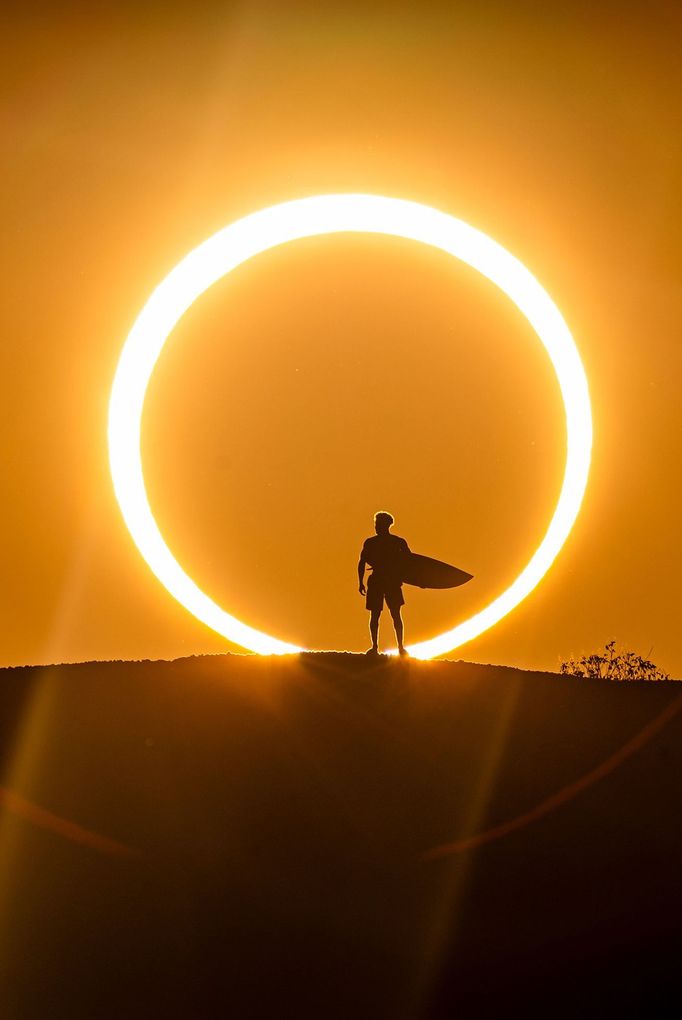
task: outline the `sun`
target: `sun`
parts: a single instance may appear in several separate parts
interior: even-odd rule
[[[485,234],[449,214],[413,201],[368,194],[329,194],[286,202],[255,212],[225,227],[189,253],[158,285],[137,318],[124,344],[115,374],[109,403],[108,436],[110,468],[116,497],[129,532],[148,566],[172,596],[199,620],[235,644],[261,654],[297,653],[303,649],[257,630],[232,616],[199,588],[174,557],[157,526],[146,492],[141,457],[140,433],[145,396],[156,363],[167,338],[179,319],[211,285],[251,257],[285,243],[312,236],[350,232],[382,234],[404,238],[435,247],[463,261],[498,286],[527,318],[551,358],[562,396],[566,423],[566,463],[560,495],[548,527],[534,553],[512,584],[479,612],[440,635],[407,648],[413,657],[426,659],[445,654],[485,632],[515,608],[534,589],[550,567],[567,538],[579,512],[589,475],[592,440],[592,418],[587,380],[576,345],[559,310],[532,274],[511,254]]]

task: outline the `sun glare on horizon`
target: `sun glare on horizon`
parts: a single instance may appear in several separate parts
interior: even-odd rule
[[[535,552],[515,580],[486,607],[448,631],[407,648],[412,656],[423,660],[448,653],[490,629],[528,596],[547,572],[567,538],[579,512],[589,474],[592,440],[592,418],[587,380],[576,345],[559,310],[532,274],[511,254],[486,235],[453,216],[413,201],[366,194],[328,194],[290,201],[253,213],[227,226],[190,252],[154,290],[128,335],[117,366],[109,402],[108,437],[110,467],[116,497],[128,530],[145,561],[170,594],[200,621],[235,644],[260,654],[287,654],[306,650],[260,631],[235,618],[200,589],[175,558],[160,532],[147,497],[141,457],[141,423],[147,389],[164,343],[180,318],[209,287],[248,259],[284,243],[308,237],[348,232],[381,234],[415,241],[437,248],[471,266],[504,292],[528,320],[550,356],[562,396],[566,423],[566,463],[559,497],[549,524]]]

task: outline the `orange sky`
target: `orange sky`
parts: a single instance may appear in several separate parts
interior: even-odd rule
[[[492,631],[454,653],[469,659],[556,669],[562,657],[593,650],[613,637],[682,676],[679,605],[682,431],[679,424],[680,78],[677,42],[682,21],[673,4],[624,5],[451,5],[432,7],[294,4],[247,3],[140,12],[130,3],[107,15],[44,8],[10,18],[3,30],[1,395],[2,481],[0,665],[105,658],[167,657],[230,648],[168,597],[142,561],[120,518],[108,474],[105,418],[112,376],[125,334],[152,288],[189,249],[234,218],[274,202],[326,191],[365,191],[410,198],[437,206],[486,231],[526,263],[561,308],[578,344],[590,381],[595,420],[593,468],[583,511],[553,570],[526,602]],[[356,558],[375,509],[388,508],[413,549],[453,562],[477,575],[466,589],[441,594],[406,588],[408,641],[431,636],[484,605],[517,574],[547,525],[561,480],[564,436],[559,393],[543,348],[528,326],[494,287],[445,256],[402,241],[359,236],[304,241],[261,256],[218,284],[185,316],[168,344],[151,384],[143,429],[144,462],[153,509],[172,549],[195,580],[236,616],[279,637],[313,647],[366,648],[366,612],[356,589]]]

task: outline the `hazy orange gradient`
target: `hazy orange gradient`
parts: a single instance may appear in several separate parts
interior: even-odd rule
[[[119,515],[108,474],[106,432],[108,393],[123,340],[152,289],[185,253],[225,224],[261,207],[315,193],[350,191],[397,195],[446,210],[493,237],[525,263],[562,310],[586,365],[596,422],[591,483],[579,521],[550,573],[523,606],[461,651],[467,658],[550,668],[613,637],[652,656],[672,674],[682,674],[682,634],[678,628],[682,433],[679,424],[679,176],[677,10],[662,3],[640,10],[575,4],[540,12],[535,5],[455,8],[351,5],[336,12],[306,4],[248,4],[191,11],[176,7],[91,14],[67,6],[9,15],[0,44],[6,85],[2,117],[2,400],[1,660],[3,664],[122,657],[166,657],[229,647],[171,600],[141,560]],[[254,626],[313,647],[365,648],[366,618],[354,575],[359,549],[378,507],[389,509],[412,548],[470,569],[476,581],[450,593],[407,590],[407,641],[419,641],[480,609],[518,574],[546,525],[560,490],[565,440],[561,400],[549,361],[528,324],[495,287],[441,253],[392,238],[330,236],[267,252],[216,284],[184,315],[163,352],[144,407],[142,450],[148,492],[163,533],[182,564],[212,597]]]

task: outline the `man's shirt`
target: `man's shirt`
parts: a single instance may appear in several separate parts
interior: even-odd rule
[[[383,584],[388,585],[398,585],[402,582],[404,563],[410,552],[407,542],[403,538],[390,534],[376,535],[369,538],[363,544],[361,556],[372,568],[372,577]]]

